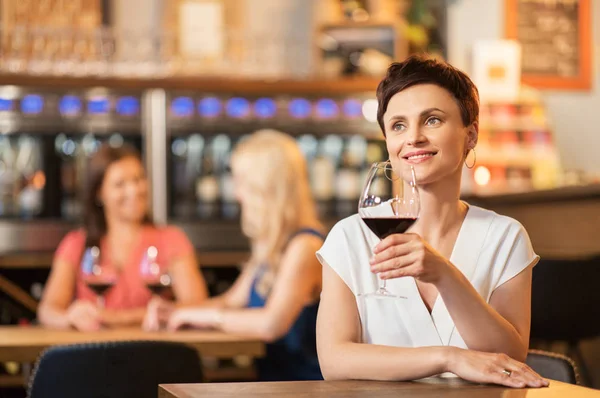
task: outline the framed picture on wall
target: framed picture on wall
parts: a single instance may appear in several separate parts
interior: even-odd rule
[[[506,38],[520,41],[522,48],[522,82],[531,86],[543,89],[588,90],[592,85],[591,24],[591,0],[505,0],[505,24]]]

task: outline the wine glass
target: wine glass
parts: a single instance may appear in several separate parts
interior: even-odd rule
[[[407,181],[395,173],[390,162],[386,161],[372,164],[359,201],[358,212],[362,220],[381,241],[392,234],[403,233],[414,224],[418,218],[420,209],[420,202],[414,169],[411,165]],[[395,295],[386,289],[386,280],[380,280],[380,284],[377,291],[359,295],[367,297],[388,298],[406,298]]]
[[[104,294],[116,284],[117,276],[115,272],[100,265],[100,249],[96,246],[92,247],[87,249],[82,260],[82,272],[84,283],[97,295],[97,306],[100,308],[104,308]]]
[[[161,296],[170,289],[172,281],[171,277],[167,271],[161,268],[157,260],[158,254],[158,250],[155,246],[151,246],[146,250],[146,254],[140,265],[140,270],[142,278],[148,289],[156,296]]]

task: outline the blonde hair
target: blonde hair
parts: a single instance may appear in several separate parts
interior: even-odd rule
[[[250,263],[255,265],[267,263],[275,273],[287,242],[294,232],[303,227],[320,227],[313,199],[311,195],[306,161],[300,149],[292,137],[276,130],[258,130],[239,143],[233,152],[231,164],[234,176],[241,179],[241,183],[247,187],[246,198],[246,208],[242,210],[242,231],[250,238],[252,251]]]

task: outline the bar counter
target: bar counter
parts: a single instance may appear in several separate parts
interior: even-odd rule
[[[510,194],[504,194],[485,196],[466,196],[462,199],[473,205],[476,205],[516,219],[524,225],[532,241],[535,250],[542,258],[573,259],[579,259],[591,257],[600,254],[600,246],[597,241],[600,234],[600,184],[591,184],[553,189]]]

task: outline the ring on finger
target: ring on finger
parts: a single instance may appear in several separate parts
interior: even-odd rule
[[[502,373],[508,376],[509,377],[511,376],[512,372],[512,371],[505,369],[501,371],[503,372]]]

